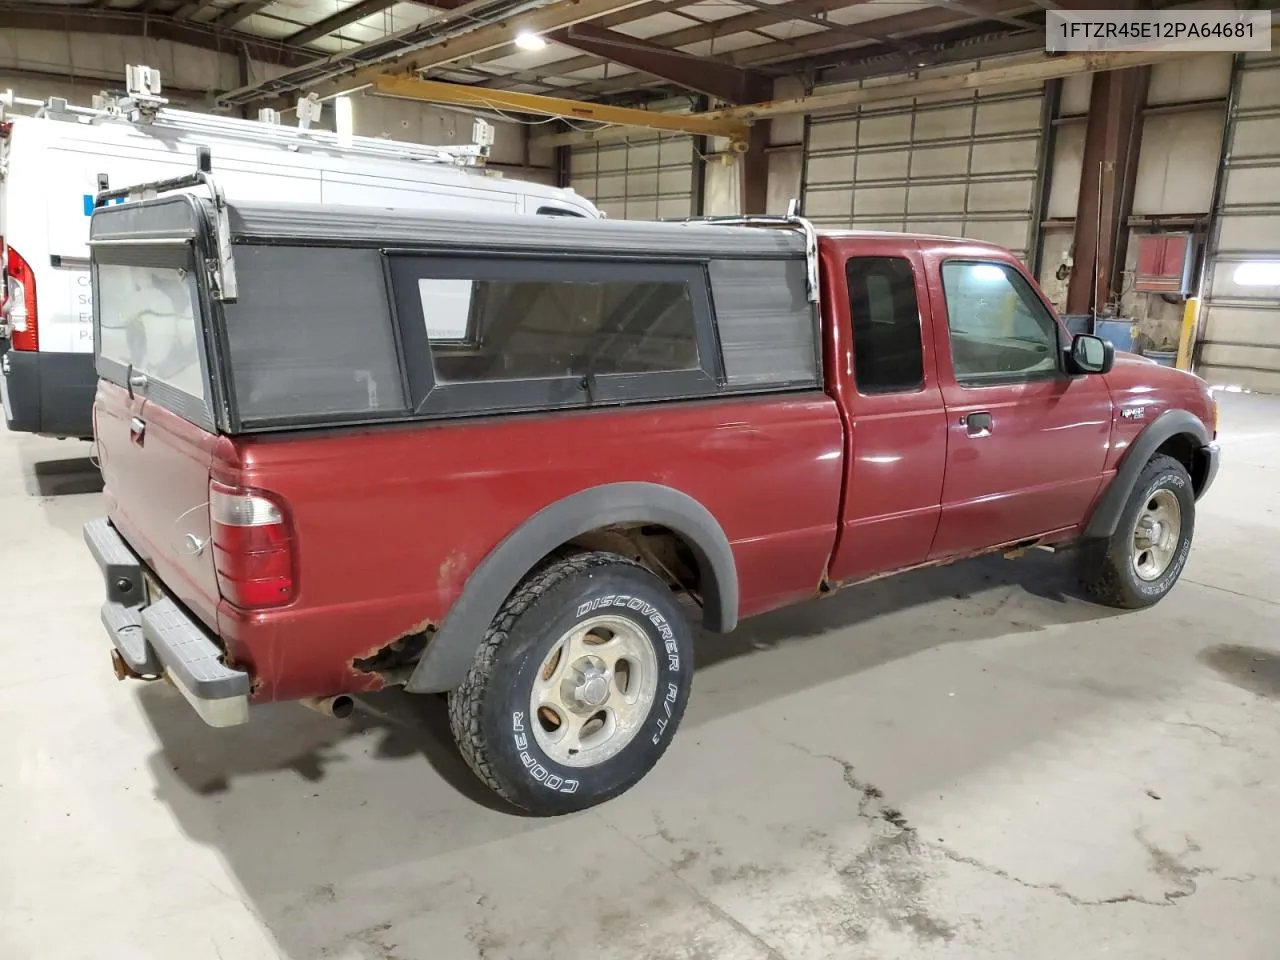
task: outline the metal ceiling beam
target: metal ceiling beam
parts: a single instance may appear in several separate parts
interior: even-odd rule
[[[762,0],[734,0],[736,2],[776,18],[778,23],[799,22],[806,22],[822,27],[827,33],[843,37],[855,43],[879,43],[897,48],[905,53],[910,53],[921,49],[919,44],[908,38],[896,39],[878,31],[864,29],[859,26],[846,25],[829,19],[795,10],[788,10],[783,6],[767,3]]]
[[[371,85],[377,77],[390,73],[411,73],[430,67],[453,62],[511,45],[519,32],[545,34],[631,6],[637,6],[646,0],[557,0],[544,6],[468,29],[450,32],[441,37],[428,35],[420,41],[401,42],[402,52],[362,63],[358,56],[362,47],[387,46],[385,41],[375,41],[314,62],[313,68],[325,75],[320,79],[296,83],[296,89],[315,93],[323,99]],[[254,89],[235,91],[236,101],[256,102],[273,98],[289,78],[281,77],[265,82]],[[473,0],[453,12],[453,17],[461,24],[468,8],[477,6],[484,0]],[[433,28],[437,21],[428,21],[413,30]],[[280,100],[279,107],[288,108],[291,104]]]
[[[364,0],[333,14],[284,38],[285,42],[303,46],[320,38],[339,31],[344,27],[394,6],[399,0]],[[449,11],[462,6],[464,0],[405,0],[411,4],[436,11]]]
[[[364,0],[331,15],[286,37],[286,42],[298,45],[304,45],[326,36],[363,18],[380,12],[394,5],[399,0]]]
[[[192,18],[201,11],[213,5],[216,0],[194,0],[170,12],[177,19],[188,19]],[[145,11],[153,11],[159,8],[166,0],[148,0],[143,6],[135,9]]]
[[[273,98],[291,96],[361,70],[370,71],[370,77],[384,71],[383,64],[396,62],[430,45],[455,38],[476,29],[477,25],[523,15],[536,5],[539,0],[464,0],[459,6],[436,17],[375,38],[367,42],[326,55],[320,55],[299,66],[253,84],[228,91],[221,96],[221,102],[231,107],[271,100],[273,105],[287,110],[291,104]]]
[[[219,30],[208,24],[178,19],[167,15],[106,8],[55,6],[29,2],[0,2],[0,30],[19,29],[72,32],[102,35],[147,37],[230,54],[242,46],[253,60],[294,67],[314,59],[314,53],[277,41],[228,30]]]
[[[719,58],[725,62],[744,67],[772,67],[825,54],[847,52],[849,62],[854,62],[866,47],[853,46],[835,36],[822,32],[734,51]],[[932,8],[881,19],[877,25],[881,31],[896,34],[912,34],[921,45],[930,43],[930,34],[967,24],[977,25],[977,19],[943,8]],[[575,95],[606,95],[628,91],[641,86],[632,78],[628,85],[626,77],[614,80],[591,83],[574,90]],[[1016,0],[990,0],[980,5],[989,14],[1002,14],[1007,11],[1026,9],[1027,3]],[[1065,0],[1064,5],[1074,9],[1090,9],[1096,4],[1096,0]],[[912,62],[912,68],[929,58],[922,55]],[[977,0],[968,5],[978,8]],[[996,16],[987,16],[988,20],[997,20]],[[1042,48],[1043,40],[1036,44]]]
[[[840,35],[823,31],[734,51],[719,57],[723,62],[746,67],[760,67],[839,50],[856,51],[867,44],[852,44]],[[885,19],[880,28],[885,33],[919,33],[927,30],[953,26],[962,22],[955,13],[935,8],[928,8]],[[626,91],[636,86],[634,79],[627,85],[625,76],[593,84],[583,90],[602,96]]]
[[[979,25],[971,25],[947,33],[919,55],[927,64],[927,68],[1044,50],[1043,39],[1026,33],[979,33]],[[895,51],[872,48],[860,48],[855,59],[839,53],[805,62],[805,66],[815,72],[818,83],[827,85],[885,76],[901,72],[900,59]]]
[[[841,110],[865,104],[909,97],[944,94],[987,87],[1017,85],[1052,79],[1155,64],[1205,55],[1204,51],[1140,50],[1093,53],[1076,53],[1048,56],[1022,63],[980,68],[961,75],[905,79],[866,87],[752,105],[734,107],[706,112],[705,117],[753,122],[778,116],[809,115]]]
[[[229,9],[215,17],[211,22],[218,27],[224,29],[229,29],[257,14],[273,4],[277,0],[249,0],[249,2],[243,2]]]
[[[869,0],[796,0],[791,3],[775,5],[777,13],[757,11],[653,37],[651,41],[669,47],[685,46],[787,20],[788,11],[807,15],[859,5]],[[734,51],[716,59],[738,66],[760,67],[838,50],[855,49],[858,45],[836,31],[822,31]],[[935,7],[873,20],[878,35],[912,35],[958,25],[972,18],[953,10]],[[637,83],[637,78],[625,76],[581,85],[574,93],[603,96],[628,91],[648,84]],[[989,19],[1029,7],[1027,0],[971,0],[971,5]],[[560,75],[596,65],[596,58],[586,57],[544,65],[539,71],[548,76]],[[1069,0],[1075,7],[1090,4],[1097,0]],[[927,39],[915,37],[916,42],[927,43]]]
[[[704,119],[723,119],[753,123],[781,116],[810,115],[844,110],[863,105],[911,97],[953,93],[981,88],[1018,85],[1051,79],[1154,64],[1206,55],[1201,51],[1144,51],[1063,54],[1012,65],[980,68],[964,74],[924,78],[907,77],[898,81],[802,97],[710,111],[696,115]],[[532,141],[539,147],[558,147],[627,137],[625,131],[607,128],[600,131],[579,131],[541,136]],[[1273,29],[1273,37],[1280,37],[1280,31]]]
[[[677,48],[737,33],[748,32],[787,21],[789,12],[805,17],[867,3],[871,0],[793,0],[788,3],[777,4],[777,13],[770,11],[756,11],[702,24],[698,24],[650,38],[651,42],[670,48]],[[549,63],[538,69],[542,74],[548,76],[563,75],[598,65],[601,60],[597,57],[588,55]],[[602,19],[594,22],[601,25],[606,22]]]
[[[708,118],[698,114],[663,113],[510,91],[495,91],[478,87],[425,80],[403,75],[384,75],[374,81],[372,87],[377,94],[435,103],[491,110],[501,110],[581,121],[716,137],[726,137],[744,142],[750,130],[749,124],[740,121]]]
[[[581,23],[550,34],[550,39],[686,88],[735,104],[754,102],[767,97],[770,86],[768,79],[752,71],[699,57],[587,23]]]
[[[1007,25],[1038,32],[1043,32],[1042,26],[1018,17],[996,12],[987,12],[971,3],[962,2],[962,0],[926,0],[931,5],[953,10],[958,13],[977,18],[994,20]]]

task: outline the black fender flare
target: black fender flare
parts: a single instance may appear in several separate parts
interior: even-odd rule
[[[698,563],[704,608],[704,627],[715,632],[727,632],[737,627],[739,596],[736,568],[730,544],[721,526],[707,508],[688,495],[667,486],[643,482],[623,482],[593,487],[546,506],[501,541],[473,571],[437,633],[433,636],[405,686],[410,693],[435,693],[453,690],[463,682],[488,627],[503,603],[539,561],[573,538],[602,527],[626,523],[648,523],[667,527],[687,540]]]
[[[1115,475],[1095,508],[1084,533],[1084,537],[1106,539],[1114,534],[1121,514],[1134,488],[1139,474],[1161,444],[1177,434],[1190,434],[1201,447],[1210,443],[1209,433],[1201,420],[1188,411],[1178,409],[1165,411],[1154,420],[1134,439],[1123,457]]]

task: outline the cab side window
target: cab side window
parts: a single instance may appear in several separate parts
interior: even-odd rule
[[[846,274],[853,330],[855,381],[858,391],[864,395],[914,391],[923,387],[923,358],[920,317],[912,266],[907,259],[890,257],[853,257],[846,262]]]
[[[1049,377],[1057,374],[1059,367],[1057,329],[1055,320],[1021,274],[1006,263],[950,260],[943,263],[941,272],[946,301],[954,370],[957,381],[963,384],[979,385],[985,382]]]

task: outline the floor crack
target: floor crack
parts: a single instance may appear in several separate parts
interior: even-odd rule
[[[1147,840],[1140,829],[1133,834],[1147,852],[1151,871],[1176,885],[1156,900],[1131,892],[1116,896],[1096,899],[1080,897],[1057,883],[1037,883],[1020,878],[1003,869],[954,851],[942,843],[924,840],[899,810],[885,804],[882,790],[859,778],[852,763],[834,755],[816,753],[793,741],[789,745],[812,758],[830,761],[842,767],[844,783],[859,795],[857,815],[872,825],[882,822],[898,828],[901,837],[919,852],[933,851],[952,862],[968,866],[1027,889],[1050,893],[1076,906],[1093,907],[1131,903],[1160,908],[1172,906],[1197,892],[1196,876],[1214,873],[1213,867],[1187,867],[1173,855]],[[1199,847],[1188,837],[1185,853],[1198,853]],[[1254,878],[1251,874],[1240,877],[1222,878],[1246,883]]]
[[[858,816],[871,823],[884,822],[902,831],[915,832],[901,811],[885,804],[883,793],[879,788],[859,778],[852,763],[830,754],[818,754],[797,743],[790,743],[789,745],[814,759],[828,760],[842,767],[844,783],[859,795]]]
[[[1171,907],[1176,900],[1189,895],[1194,889],[1187,891],[1178,890],[1166,893],[1163,900],[1152,900],[1132,893],[1099,899],[1090,899],[1077,896],[1056,883],[1037,883],[1017,877],[1007,871],[972,857],[960,854],[941,844],[929,844],[950,861],[972,867],[990,875],[1032,890],[1051,893],[1077,907],[1092,907],[1128,903],[1133,903],[1156,907]]]

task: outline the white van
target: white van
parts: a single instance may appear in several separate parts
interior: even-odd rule
[[[482,168],[488,146],[436,147],[373,138],[343,137],[328,131],[170,110],[151,102],[97,100],[94,108],[74,107],[56,99],[43,104],[6,95],[0,101],[0,263],[3,267],[1,337],[9,336],[10,350],[0,358],[0,396],[8,429],[60,437],[91,438],[91,407],[96,386],[88,263],[89,221],[102,177],[114,188],[185,175],[195,168],[197,147],[209,147],[220,183],[239,199],[314,202],[407,209],[468,210],[492,213],[601,217],[596,207],[573,191],[503,178]],[[36,108],[33,115],[13,115],[14,105]]]

